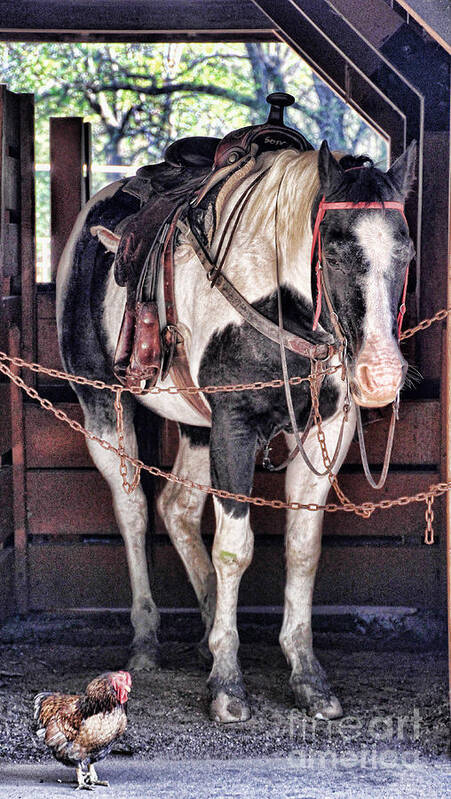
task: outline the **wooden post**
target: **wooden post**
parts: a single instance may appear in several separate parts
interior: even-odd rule
[[[22,340],[22,348],[21,357],[29,361],[36,361],[37,320],[36,297],[35,220],[35,190],[34,167],[34,94],[23,94],[19,96],[20,132],[20,200],[21,207],[20,222],[20,260],[21,268]],[[27,372],[27,382],[34,385],[36,381],[36,374],[32,372]]]
[[[51,255],[52,279],[55,279],[59,260],[76,218],[87,199],[90,185],[90,130],[80,117],[55,117],[50,119],[50,174],[51,196]]]
[[[445,471],[444,478],[447,482],[451,480],[451,317],[448,316],[446,322],[445,345],[442,351],[445,364],[445,381],[442,387],[442,404],[444,412],[444,421],[442,438],[446,447],[444,462],[443,466]],[[449,705],[451,714],[451,494],[449,490],[446,494],[446,534],[447,604],[448,639],[448,666],[449,688]],[[449,184],[448,231],[447,288],[447,308],[451,308],[451,172],[450,170]]]
[[[17,610],[21,613],[26,613],[28,609],[27,539],[25,500],[25,466],[23,401],[22,390],[11,382],[10,391],[11,413],[11,430],[13,477],[13,508],[14,530],[15,560],[15,589]],[[12,326],[9,332],[9,350],[12,357],[20,356],[21,348],[21,340],[20,329],[16,326]],[[13,368],[16,374],[20,371]]]

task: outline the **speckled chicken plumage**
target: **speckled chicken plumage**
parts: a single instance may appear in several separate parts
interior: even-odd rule
[[[34,700],[34,730],[37,736],[44,741],[56,759],[68,766],[81,766],[85,768],[103,758],[108,754],[117,738],[123,734],[127,726],[125,703],[121,704],[108,674],[104,674],[94,679],[88,686],[84,695],[69,695],[47,692],[39,693]]]

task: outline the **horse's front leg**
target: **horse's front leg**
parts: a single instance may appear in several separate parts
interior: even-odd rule
[[[250,709],[237,656],[239,644],[236,619],[238,594],[241,577],[251,561],[253,553],[253,534],[250,526],[248,505],[215,498],[214,502],[216,521],[216,529],[212,553],[212,557],[217,579],[217,597],[214,623],[209,638],[209,645],[213,658],[213,665],[208,682],[211,695],[210,715],[213,720],[221,722],[232,722],[245,721],[250,718]],[[214,487],[238,493],[249,494],[252,486],[256,446],[256,435],[240,426],[238,422],[231,424],[229,419],[216,413],[213,417],[210,449],[212,481]]]
[[[330,689],[325,673],[313,652],[311,621],[313,590],[317,567],[320,558],[323,511],[288,511],[286,537],[286,578],[284,615],[280,638],[281,647],[292,669],[290,684],[294,693],[296,706],[307,709],[308,714],[321,718],[333,719],[342,716],[341,704]],[[313,474],[299,455],[288,466],[286,478],[286,495],[292,502],[325,504],[330,487],[328,477],[318,477]],[[329,452],[334,453],[341,423],[341,413],[323,425]],[[308,437],[305,446],[306,451],[318,471],[324,471],[315,427]],[[334,471],[339,469],[348,449],[354,431],[354,420],[352,416],[346,424],[340,454]],[[294,446],[294,436],[287,436],[289,447]]]

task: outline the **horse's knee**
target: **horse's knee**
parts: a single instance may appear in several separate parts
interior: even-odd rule
[[[193,533],[198,531],[199,527],[205,500],[203,496],[193,498],[193,493],[182,486],[171,486],[168,491],[168,485],[159,496],[157,502],[157,509],[160,516],[164,522],[169,535],[172,540],[176,539],[177,541],[184,537],[190,539]]]
[[[215,506],[217,518],[217,526],[212,551],[212,558],[216,571],[225,577],[229,575],[242,574],[250,564],[252,560],[254,540],[249,521],[249,513],[240,519],[227,514],[215,500]]]

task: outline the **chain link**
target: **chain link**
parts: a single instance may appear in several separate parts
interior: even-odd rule
[[[0,350],[0,372],[59,420],[67,424],[75,431],[119,457],[123,488],[130,495],[139,483],[141,471],[145,470],[154,476],[224,499],[231,499],[237,502],[277,509],[335,512],[340,511],[357,514],[368,518],[376,510],[383,510],[416,502],[427,502],[426,517],[425,544],[434,544],[433,526],[434,514],[432,507],[435,498],[451,490],[451,481],[430,485],[427,490],[413,495],[375,502],[352,503],[339,487],[337,478],[332,472],[319,409],[319,398],[317,388],[318,379],[342,369],[342,364],[319,371],[315,370],[310,376],[290,378],[290,385],[296,385],[309,380],[312,397],[312,401],[324,465],[329,471],[329,479],[339,499],[341,504],[331,503],[326,504],[291,502],[254,497],[213,488],[145,464],[139,459],[128,454],[125,449],[123,422],[122,393],[127,392],[137,395],[167,393],[171,394],[200,392],[207,393],[228,392],[283,387],[283,379],[221,386],[152,388],[147,390],[94,380],[28,362],[18,357],[11,357]],[[72,419],[62,410],[57,408],[48,400],[40,396],[36,389],[27,385],[23,379],[8,367],[7,362],[14,366],[82,385],[88,385],[100,390],[107,389],[115,393],[116,427],[118,442],[117,447],[88,430],[78,422]],[[416,327],[406,330],[401,336],[401,340],[409,338],[419,331],[426,329],[435,322],[443,320],[451,314],[451,309],[442,309],[433,316],[419,323]],[[135,469],[132,481],[128,481],[128,465]]]
[[[433,528],[434,514],[432,507],[434,500],[434,495],[429,495],[426,500],[427,505],[425,513],[426,527],[424,537],[424,543],[431,546],[434,542],[434,532]]]

